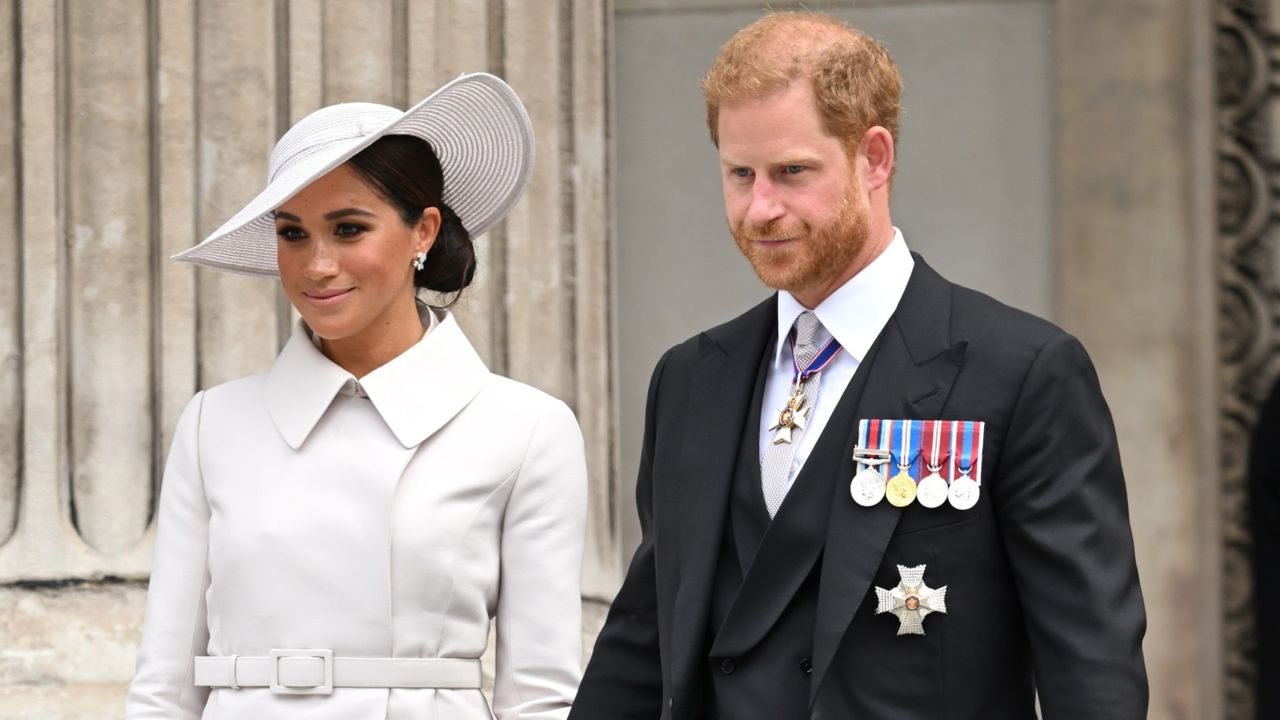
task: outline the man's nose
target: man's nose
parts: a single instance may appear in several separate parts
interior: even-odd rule
[[[753,184],[750,204],[747,209],[746,222],[756,226],[763,226],[781,217],[784,211],[776,192],[777,188],[766,179],[758,178]]]

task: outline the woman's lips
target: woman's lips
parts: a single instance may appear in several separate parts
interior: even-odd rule
[[[318,307],[330,307],[339,303],[347,297],[355,289],[350,288],[343,290],[334,290],[312,291],[303,293],[311,305]]]

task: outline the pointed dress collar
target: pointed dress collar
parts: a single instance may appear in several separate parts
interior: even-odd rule
[[[426,331],[423,338],[400,355],[359,379],[328,359],[317,346],[303,320],[297,320],[291,336],[266,376],[266,400],[268,412],[284,440],[295,450],[300,448],[340,392],[353,387],[368,398],[393,434],[406,449],[417,446],[464,408],[480,391],[489,377],[488,369],[464,335],[452,313],[442,309],[439,319],[432,309],[421,305],[418,312]]]
[[[894,227],[894,237],[885,250],[866,267],[819,304],[813,311],[821,323],[819,342],[823,343],[833,335],[849,355],[861,362],[893,314],[905,292],[915,264],[901,231]],[[797,317],[807,309],[786,290],[778,291],[777,320],[778,330],[773,358],[775,368],[790,364],[788,337]]]

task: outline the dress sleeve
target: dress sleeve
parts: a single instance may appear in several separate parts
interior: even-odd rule
[[[540,417],[533,432],[505,510],[502,527],[499,594],[496,623],[496,659],[494,710],[498,720],[562,720],[568,716],[581,675],[581,606],[580,579],[584,540],[587,484],[583,439],[574,415],[562,402],[556,401]]]
[[[193,682],[194,656],[206,654],[209,638],[204,597],[209,581],[207,554],[210,512],[200,471],[198,439],[203,393],[198,394],[189,402],[179,419],[161,486],[154,557],[136,671],[126,699],[125,720],[199,720],[208,696],[208,689],[196,687]]]
[[[1114,425],[1092,364],[1080,343],[1065,333],[1044,345],[1025,377],[1002,455],[993,499],[1024,612],[1042,714],[1044,720],[1139,720],[1147,716],[1148,692],[1142,649],[1146,620],[1137,572],[1125,485]]]

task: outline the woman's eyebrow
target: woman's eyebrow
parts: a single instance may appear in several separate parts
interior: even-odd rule
[[[338,218],[352,215],[376,217],[375,213],[355,207],[336,210],[326,214],[323,216],[325,220],[330,221]],[[275,211],[274,215],[277,219],[281,219],[294,222],[301,222],[301,218],[289,213],[282,211]]]
[[[365,210],[353,207],[333,211],[324,215],[324,220],[331,220],[350,215],[358,215],[363,216],[376,217],[375,213]]]

